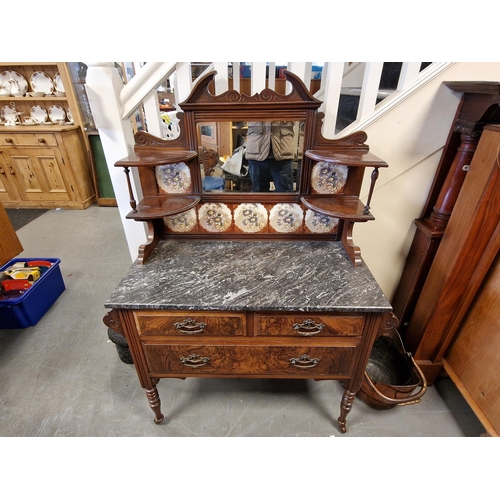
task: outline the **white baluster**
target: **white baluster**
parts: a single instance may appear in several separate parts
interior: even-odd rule
[[[251,95],[258,93],[265,89],[266,85],[266,62],[252,62],[251,65]]]
[[[366,65],[365,70],[359,103],[357,116],[357,120],[361,120],[371,113],[375,108],[380,82],[383,66],[383,62],[367,62]]]
[[[334,138],[341,92],[344,69],[344,63],[340,62],[326,62],[323,68],[322,81],[322,89],[324,90],[323,99],[323,103],[320,110],[324,112],[325,114],[322,133],[325,138]]]
[[[217,72],[215,79],[215,94],[217,95],[221,94],[225,92],[229,89],[228,76],[228,62],[214,62],[214,68]]]
[[[240,93],[240,63],[238,62],[232,62],[233,74],[233,90],[235,90]]]
[[[305,84],[308,90],[310,90],[310,86],[312,70],[312,62],[289,62],[287,65],[288,70],[298,76]],[[290,93],[292,89],[291,83],[287,82],[286,89],[286,94]]]
[[[404,89],[409,85],[415,81],[419,74],[421,65],[421,62],[404,62],[401,71],[397,87],[397,91],[400,91]]]

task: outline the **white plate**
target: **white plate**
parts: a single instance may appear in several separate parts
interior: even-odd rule
[[[9,91],[9,96],[10,94],[10,82],[9,84],[10,76],[10,71],[2,71],[0,74],[0,85]]]
[[[26,94],[28,88],[28,84],[24,76],[19,73],[15,71],[10,71],[11,77],[16,81],[19,86],[20,91],[24,94]],[[14,89],[11,89],[11,93],[12,91]]]
[[[54,86],[53,81],[49,75],[42,71],[37,71],[32,74],[30,78],[31,88],[32,86],[33,91],[38,92],[43,92],[46,94],[50,94],[54,91]]]
[[[52,123],[63,122],[67,121],[66,120],[66,114],[64,110],[61,106],[57,105],[51,105],[48,111],[49,117]]]
[[[55,90],[58,92],[65,92],[64,86],[63,83],[61,76],[59,72],[57,72],[54,77]]]
[[[10,72],[11,71],[4,71],[0,73],[0,85],[9,91],[9,95],[10,93],[10,85],[9,81],[11,77]]]
[[[46,122],[47,120],[47,112],[45,108],[39,105],[36,105],[31,108],[31,113],[30,111],[31,116],[36,123],[38,124],[42,124]]]
[[[67,118],[69,122],[73,123],[73,121],[74,121],[70,110],[69,107],[66,111]]]
[[[0,114],[6,123],[7,122],[18,122],[19,118],[18,112],[17,111],[14,105],[13,106],[11,102],[11,105],[7,105],[2,107]]]

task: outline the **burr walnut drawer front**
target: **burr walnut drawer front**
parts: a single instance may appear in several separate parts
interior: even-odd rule
[[[38,147],[49,146],[53,147],[58,145],[55,135],[50,133],[29,133],[25,134],[21,133],[5,133],[0,136],[0,144],[4,145],[19,146],[34,146]]]
[[[359,315],[323,315],[314,314],[295,315],[278,315],[266,314],[264,315],[256,314],[255,321],[255,336],[289,336],[312,337],[349,336],[361,336],[364,323],[364,317]]]
[[[286,346],[226,345],[158,345],[146,343],[143,347],[148,366],[151,376],[174,375],[194,376],[204,374],[243,376],[247,375],[260,376],[285,376],[289,377],[330,376],[346,376],[351,373],[357,346],[329,347],[320,346],[310,347]]]
[[[203,312],[191,311],[138,311],[134,313],[136,325],[140,336],[191,336],[195,335],[210,336],[241,336],[246,334],[246,318],[244,313],[224,313],[201,311]]]

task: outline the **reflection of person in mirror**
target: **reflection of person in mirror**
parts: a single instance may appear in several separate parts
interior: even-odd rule
[[[270,183],[274,182],[275,192],[293,192],[293,176],[292,161],[294,157],[294,137],[293,122],[248,122],[248,130],[245,155],[249,164],[249,172],[254,192],[265,192],[270,191]]]

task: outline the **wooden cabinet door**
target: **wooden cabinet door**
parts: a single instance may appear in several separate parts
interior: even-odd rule
[[[66,185],[63,172],[64,168],[64,162],[60,154],[57,150],[46,148],[35,149],[11,151],[8,158],[9,168],[15,172],[15,181],[19,190],[22,194],[24,199],[31,201],[66,201],[72,199]]]
[[[0,202],[15,201],[23,199],[17,187],[14,176],[14,170],[10,170],[8,164],[5,160],[3,152],[0,152]]]

